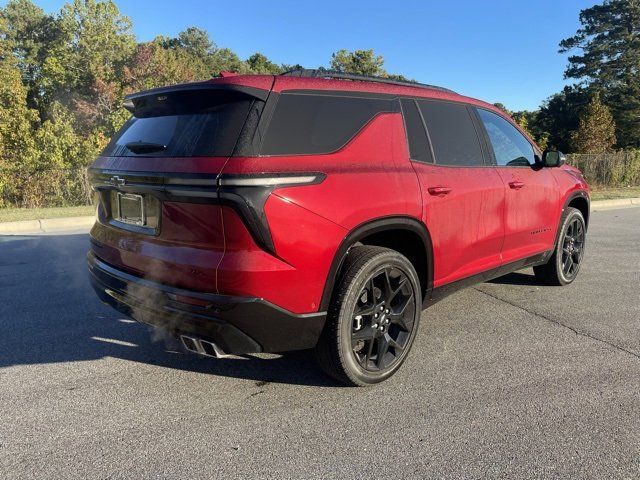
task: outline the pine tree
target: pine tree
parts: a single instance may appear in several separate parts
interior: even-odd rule
[[[601,153],[610,151],[616,142],[615,129],[615,124],[611,112],[608,107],[601,102],[599,94],[595,93],[592,97],[580,117],[578,129],[571,134],[571,143],[574,151],[581,153]]]
[[[352,52],[343,49],[332,54],[331,69],[344,73],[365,75],[374,76],[386,76],[387,74],[383,67],[384,61],[383,57],[375,54],[373,50],[356,50]]]
[[[616,122],[618,145],[622,147],[640,147],[640,70],[640,0],[605,0],[601,3],[585,9],[580,12],[581,27],[575,35],[562,41],[560,47],[562,53],[572,53],[569,57],[569,64],[564,77],[575,79],[582,85],[591,87],[602,92],[604,100],[611,109]]]

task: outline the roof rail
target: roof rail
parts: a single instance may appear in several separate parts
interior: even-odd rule
[[[417,82],[408,80],[399,80],[388,78],[355,74],[345,73],[321,68],[317,69],[307,69],[302,68],[288,71],[279,75],[287,76],[334,79],[338,79],[356,81],[364,81],[381,83],[393,85],[415,87],[442,91],[449,93],[457,93],[452,90],[446,88]]]

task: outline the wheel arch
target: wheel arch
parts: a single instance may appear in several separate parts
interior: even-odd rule
[[[357,244],[375,245],[393,249],[406,256],[415,268],[421,283],[423,298],[427,298],[433,286],[433,248],[430,233],[424,224],[415,218],[406,216],[389,216],[368,221],[351,230],[341,243],[334,256],[327,277],[321,300],[320,311],[327,311],[334,288],[350,249]]]
[[[582,190],[578,190],[570,193],[565,200],[558,219],[557,220],[557,228],[554,245],[554,249],[557,247],[561,232],[560,226],[567,208],[571,207],[576,208],[581,211],[585,221],[585,225],[588,230],[588,226],[590,207],[590,201],[588,193]]]
[[[564,204],[561,216],[561,218],[567,207],[571,207],[576,208],[581,212],[584,218],[586,227],[588,228],[589,222],[590,206],[590,202],[588,194],[584,191],[580,190],[569,195]]]

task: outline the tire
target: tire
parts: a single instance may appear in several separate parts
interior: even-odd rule
[[[586,225],[582,213],[576,208],[568,207],[562,217],[559,228],[559,233],[554,252],[546,264],[533,267],[537,279],[549,285],[558,286],[568,285],[574,281],[580,269],[584,255],[584,251],[586,243]]]
[[[381,382],[392,376],[400,367],[409,353],[417,332],[421,313],[422,297],[420,283],[415,269],[406,257],[393,250],[375,246],[357,246],[350,250],[333,294],[325,327],[314,353],[319,366],[334,379],[351,386],[365,386]]]

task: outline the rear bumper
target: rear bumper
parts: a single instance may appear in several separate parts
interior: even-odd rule
[[[325,324],[326,313],[294,314],[259,298],[202,293],[179,289],[154,282],[123,272],[101,261],[90,251],[87,257],[92,286],[101,300],[122,313],[140,322],[168,330],[175,335],[191,334],[216,343],[225,353],[238,354],[260,352],[278,352],[314,348]]]

